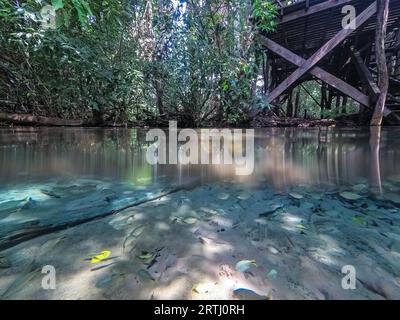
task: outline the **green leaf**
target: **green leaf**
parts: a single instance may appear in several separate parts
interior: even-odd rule
[[[64,6],[63,0],[52,0],[52,5],[55,9],[56,10],[62,9]]]

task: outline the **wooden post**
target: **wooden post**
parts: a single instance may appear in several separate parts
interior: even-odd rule
[[[324,58],[336,47],[343,41],[352,33],[356,30],[354,29],[342,29],[337,33],[316,52],[307,60],[295,71],[275,88],[270,94],[267,99],[268,103],[271,103],[292,86],[296,81],[311,70]],[[370,18],[376,13],[377,7],[377,2],[375,1],[359,15],[356,18],[356,29],[363,25]]]
[[[378,9],[377,26],[376,31],[375,48],[375,52],[378,76],[378,86],[380,90],[380,93],[371,122],[371,126],[380,126],[382,123],[387,95],[389,86],[389,80],[388,69],[386,60],[385,47],[385,39],[386,35],[389,11],[389,4],[390,0],[377,0]]]
[[[325,82],[325,83],[347,95],[356,101],[366,106],[370,107],[369,97],[357,89],[340,79],[333,75],[318,67],[314,67],[309,71],[312,75]],[[273,41],[268,38],[259,35],[258,38],[261,43],[267,47],[267,49],[278,55],[297,66],[300,66],[307,61],[306,60],[294,53]],[[274,81],[274,85],[278,82],[275,76],[276,81]]]

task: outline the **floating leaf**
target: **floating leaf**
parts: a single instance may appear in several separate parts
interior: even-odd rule
[[[251,268],[253,267],[257,267],[256,261],[254,260],[243,260],[239,262],[238,262],[235,267],[235,270],[239,272],[245,272]]]
[[[221,193],[217,196],[218,198],[218,199],[222,200],[226,200],[230,198],[230,195],[226,193]]]
[[[300,224],[296,225],[296,228],[304,230],[308,230],[307,229],[304,225]]]
[[[6,269],[4,268],[10,268],[11,266],[11,264],[9,260],[5,257],[4,256],[0,256],[0,268]]]
[[[240,288],[235,290],[234,289],[233,296],[240,300],[271,300],[272,298],[272,293],[270,292],[267,296],[263,296],[249,289]]]
[[[98,263],[106,259],[111,255],[111,251],[102,251],[102,252],[91,259],[91,263],[94,264]]]
[[[352,201],[356,201],[362,199],[362,196],[359,195],[354,193],[348,192],[343,192],[339,194],[341,195],[340,196],[346,200]]]
[[[305,197],[301,195],[301,194],[293,192],[292,192],[288,194],[290,195],[290,197],[294,198],[292,199],[300,200],[304,198]]]
[[[243,200],[249,200],[247,199],[251,198],[251,194],[247,192],[241,192],[237,197],[238,199]]]

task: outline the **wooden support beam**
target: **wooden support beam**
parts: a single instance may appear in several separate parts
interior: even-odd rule
[[[377,12],[377,2],[375,1],[356,18],[356,29],[343,29],[340,31],[306,61],[294,72],[277,87],[267,98],[268,103],[271,103],[278,97],[295,83],[301,77],[309,71],[322,59],[353,32],[367,21],[371,17]]]
[[[321,80],[330,85],[330,86],[343,93],[365,106],[369,107],[370,105],[369,97],[357,89],[319,67],[313,67],[310,71],[311,74]],[[297,66],[301,66],[306,60],[297,55],[289,50],[269,39],[263,36],[259,36],[258,40],[269,50]]]
[[[354,63],[362,81],[367,88],[371,98],[372,103],[375,104],[377,101],[381,92],[368,68],[365,64],[359,52],[353,51],[352,52],[352,59]]]
[[[378,84],[380,92],[371,121],[371,126],[380,126],[382,122],[385,112],[385,107],[389,86],[389,76],[385,50],[385,40],[387,32],[388,21],[389,13],[389,6],[390,0],[379,0],[378,5],[377,24],[375,42],[375,56],[377,66],[378,78]]]
[[[354,0],[329,0],[322,3],[311,6],[307,5],[304,9],[292,12],[282,16],[282,17],[279,22],[280,23],[285,23],[317,13],[326,10],[352,2]]]

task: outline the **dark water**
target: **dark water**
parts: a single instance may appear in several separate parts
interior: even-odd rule
[[[146,148],[149,144],[145,139],[146,131],[134,129],[77,129],[17,128],[17,129],[0,129],[0,184],[24,183],[49,178],[71,177],[108,178],[135,183],[150,184],[160,177],[179,182],[195,177],[217,180],[233,180],[239,182],[251,182],[263,180],[278,188],[302,184],[312,185],[321,183],[334,184],[368,182],[373,186],[378,187],[388,179],[400,175],[400,128],[366,129],[263,129],[255,131],[255,167],[254,174],[247,176],[236,176],[234,168],[228,165],[174,165],[162,165],[152,166],[146,162]]]

